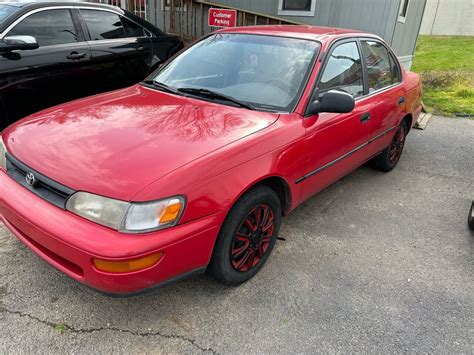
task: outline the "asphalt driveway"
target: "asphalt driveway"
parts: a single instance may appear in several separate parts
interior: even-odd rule
[[[0,234],[0,352],[79,352],[83,353],[138,352],[263,352],[267,353],[314,352],[473,352],[474,301],[473,235],[467,228],[466,220],[470,202],[474,197],[474,120],[449,119],[434,117],[425,131],[413,131],[410,135],[401,161],[393,172],[384,174],[362,167],[308,201],[283,220],[281,236],[287,240],[278,242],[271,258],[257,277],[237,288],[224,287],[205,276],[184,281],[135,298],[115,299],[101,295],[75,282],[43,262],[19,242],[1,225]]]

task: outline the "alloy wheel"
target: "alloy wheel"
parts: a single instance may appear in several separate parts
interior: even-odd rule
[[[238,228],[233,240],[231,250],[231,263],[233,268],[240,272],[245,272],[250,270],[257,266],[262,259],[269,250],[270,242],[275,230],[275,218],[273,210],[269,206],[264,204],[260,204],[252,209],[243,220]]]

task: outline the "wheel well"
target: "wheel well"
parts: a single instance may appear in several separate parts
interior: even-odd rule
[[[291,192],[289,187],[287,183],[283,178],[277,177],[270,177],[258,182],[256,185],[264,185],[269,187],[273,189],[279,197],[282,208],[282,214],[284,215],[288,213],[291,208]]]
[[[413,116],[411,114],[407,114],[403,119],[402,121],[406,121],[408,130],[407,133],[411,130],[412,125],[413,121]]]

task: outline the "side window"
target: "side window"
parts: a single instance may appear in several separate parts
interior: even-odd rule
[[[333,89],[343,91],[349,93],[355,98],[363,95],[363,81],[362,66],[359,51],[356,42],[348,42],[338,46],[332,51],[325,68],[319,86],[320,93]]]
[[[390,62],[392,78],[392,83],[394,84],[402,81],[402,79],[400,69],[398,65],[392,55],[390,55]]]
[[[361,41],[362,52],[365,59],[367,69],[369,93],[383,88],[392,85],[393,81],[392,74],[392,68],[389,54],[385,46],[378,42],[368,41]]]
[[[124,17],[121,17],[122,23],[124,27],[125,31],[127,37],[141,37],[145,36],[145,34],[144,29],[140,26]]]
[[[110,39],[125,38],[126,36],[125,31],[120,18],[117,14],[111,12],[98,10],[91,10],[81,9],[81,14],[85,21],[89,31],[92,41]]]
[[[23,35],[27,35],[35,37],[40,47],[77,42],[78,40],[69,9],[58,9],[56,10],[48,10],[35,13],[27,17],[8,32],[8,36]]]

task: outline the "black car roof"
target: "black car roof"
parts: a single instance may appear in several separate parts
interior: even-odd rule
[[[0,33],[2,33],[11,23],[24,14],[30,11],[38,8],[60,6],[84,6],[101,8],[106,9],[113,9],[124,14],[140,24],[148,30],[156,35],[164,33],[161,30],[157,28],[150,23],[144,20],[130,12],[124,10],[116,6],[105,4],[80,1],[40,1],[25,1],[13,3],[3,2],[0,1],[0,5],[14,6],[19,8],[8,20],[0,24]]]
[[[0,1],[0,5],[14,6],[15,7],[21,8],[34,9],[43,7],[58,6],[63,6],[68,5],[72,6],[87,5],[95,6],[103,8],[118,8],[118,7],[106,4],[86,2],[82,1],[46,1],[39,0],[35,1],[31,1],[9,2],[4,2]]]

